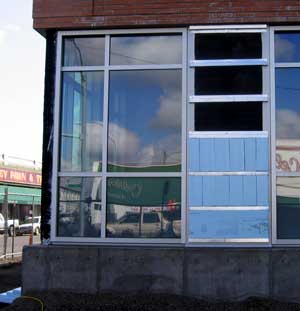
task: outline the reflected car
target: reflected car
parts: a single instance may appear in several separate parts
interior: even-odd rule
[[[108,237],[133,238],[143,237],[146,238],[152,238],[163,237],[168,227],[168,221],[158,212],[148,212],[144,213],[132,212],[128,212],[123,216],[116,222],[107,224],[106,233]]]
[[[38,235],[40,234],[41,220],[41,216],[35,216],[34,218],[30,217],[26,218],[25,222],[18,227],[17,232],[18,235],[29,234],[33,231],[34,235]],[[33,225],[33,229],[32,231],[32,227]]]

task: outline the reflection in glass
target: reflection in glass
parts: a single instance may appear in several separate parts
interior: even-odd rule
[[[276,32],[275,35],[275,62],[299,62],[300,60],[300,33],[298,32]]]
[[[261,66],[233,66],[231,67],[201,67],[195,69],[195,95],[230,95],[237,94],[262,94],[262,70]]]
[[[71,237],[100,237],[101,231],[101,184],[102,186],[101,178],[91,178],[69,177],[61,177],[59,180],[59,199],[58,222],[57,232],[58,236]]]
[[[278,177],[277,180],[277,239],[300,239],[300,177]]]
[[[181,70],[149,70],[145,71],[139,70],[137,71],[121,71],[111,72],[110,77],[109,104],[108,156],[108,171],[113,171],[117,172],[126,171],[160,172],[165,171],[181,171],[181,108],[182,99],[181,90]]]
[[[262,42],[260,33],[216,33],[214,34],[195,34],[195,59],[203,60],[216,59],[241,59],[262,58]]]
[[[181,178],[108,178],[107,183],[107,195],[106,236],[117,238],[181,238]]]
[[[78,38],[70,37],[64,39],[63,44],[64,57],[63,60],[63,66],[95,66],[104,65],[105,37],[80,37]]]
[[[113,36],[111,37],[110,62],[111,65],[141,65],[164,64],[182,64],[182,50],[181,35],[175,34],[169,34],[167,35],[151,35]]]
[[[276,97],[276,165],[278,171],[294,172],[296,171],[300,172],[300,95],[300,68],[277,68],[275,73]]]
[[[233,103],[199,103],[195,104],[195,130],[198,131],[262,131],[262,102],[235,102]]]
[[[62,106],[61,131],[61,138],[60,169],[63,171],[101,171],[102,155],[102,141],[103,119],[103,72],[63,72],[63,79]]]

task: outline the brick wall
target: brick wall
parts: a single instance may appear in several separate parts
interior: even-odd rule
[[[176,25],[181,26],[194,24],[227,23],[296,23],[300,22],[300,0],[214,0],[210,1],[200,0],[34,0],[33,10],[34,24],[34,28],[38,29],[61,28],[72,29],[90,28],[144,27],[151,26],[168,26]]]

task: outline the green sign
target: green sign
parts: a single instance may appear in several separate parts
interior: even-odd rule
[[[142,178],[133,177],[135,178],[107,178],[107,204],[117,204],[131,206],[159,206],[166,205],[170,201],[176,202],[177,204],[181,202],[181,178],[158,178],[152,177]]]

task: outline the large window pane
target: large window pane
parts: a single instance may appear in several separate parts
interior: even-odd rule
[[[62,104],[61,131],[61,140],[60,167],[61,171],[101,171],[102,155],[103,108],[103,72],[63,72],[63,79]]]
[[[300,171],[300,86],[300,68],[277,68],[275,77],[276,85],[276,162],[277,170],[282,171],[291,172]]]
[[[73,237],[100,237],[101,231],[101,178],[91,178],[69,177],[64,177],[59,179],[59,207],[57,219],[58,219],[57,234],[58,236]]]
[[[165,64],[182,64],[182,59],[181,36],[179,35],[167,34],[169,35],[151,35],[113,36],[111,37],[110,64],[115,65],[142,65]]]
[[[262,102],[235,102],[233,103],[199,103],[195,104],[195,130],[198,131],[258,131],[262,130]]]
[[[300,32],[279,32],[275,34],[275,62],[300,62]]]
[[[64,57],[63,58],[63,66],[91,66],[104,65],[105,37],[82,37],[76,38],[72,37],[70,38],[65,38],[63,42]]]
[[[222,95],[245,94],[262,94],[262,68],[259,66],[234,66],[232,67],[201,67],[195,69],[195,95]]]
[[[109,104],[108,158],[108,171],[120,172],[139,171],[148,172],[181,171],[181,111],[182,107],[181,82],[181,70],[151,70],[143,71],[121,71],[111,72],[110,77]]]
[[[300,239],[300,177],[278,177],[277,180],[277,239]]]
[[[106,236],[117,238],[180,238],[181,234],[181,178],[108,178],[107,183],[107,187]]]
[[[197,34],[195,37],[195,59],[209,60],[210,59],[241,59],[262,58],[262,47],[261,34],[257,33],[230,33],[226,34],[222,33],[217,33],[215,34]]]

